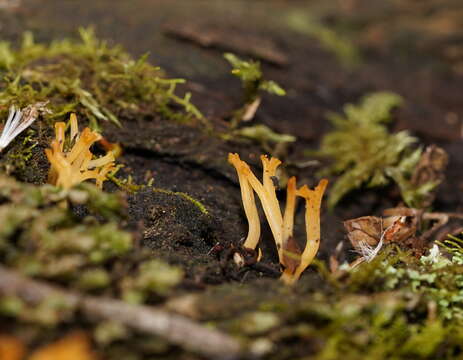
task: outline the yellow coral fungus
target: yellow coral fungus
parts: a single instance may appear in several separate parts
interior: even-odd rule
[[[263,182],[259,181],[245,162],[241,160],[238,154],[229,154],[229,161],[235,168],[237,172],[241,189],[243,205],[249,225],[248,236],[243,246],[254,250],[258,245],[260,234],[260,222],[254,198],[254,191],[256,192],[260,200],[268,223],[272,232],[279,256],[279,261],[284,269],[281,279],[286,283],[291,284],[298,280],[303,271],[310,265],[318,251],[320,240],[320,213],[321,201],[328,182],[324,178],[313,191],[304,186],[297,191],[295,176],[289,179],[287,187],[287,200],[284,215],[282,216],[280,205],[276,196],[275,186],[273,180],[281,161],[275,158],[269,159],[265,156],[261,156],[263,167]],[[293,237],[294,215],[297,195],[306,199],[306,217],[305,215],[307,239],[304,251],[301,253]]]
[[[248,220],[248,228],[249,226],[248,235],[243,246],[249,249],[255,249],[259,241],[260,235],[260,222],[257,209],[255,202],[254,193],[251,186],[248,181],[246,176],[244,175],[248,168],[247,164],[241,161],[238,154],[229,154],[228,160],[236,168],[239,180],[243,205],[246,216]]]
[[[319,248],[321,235],[320,232],[320,211],[322,198],[328,183],[327,179],[322,179],[315,189],[311,190],[305,185],[295,193],[299,196],[305,198],[306,202],[305,222],[306,228],[306,243],[305,248],[301,255],[299,264],[294,272],[290,272],[288,267],[286,268],[281,279],[290,284],[298,280],[303,271],[308,267],[315,257]]]
[[[96,185],[101,188],[103,183],[107,178],[107,174],[114,169],[114,154],[110,152],[99,158],[95,158],[94,154],[89,150],[92,144],[101,139],[101,136],[87,127],[79,134],[77,118],[75,114],[70,115],[70,135],[67,143],[65,137],[66,126],[64,122],[57,122],[55,125],[55,138],[51,143],[51,148],[45,150],[46,155],[51,165],[49,172],[48,182],[55,185],[68,189],[77,184],[86,180],[92,179],[96,179]]]

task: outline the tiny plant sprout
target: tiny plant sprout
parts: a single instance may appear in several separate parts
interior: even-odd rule
[[[258,195],[273,236],[281,265],[284,270],[281,279],[287,284],[293,284],[298,280],[302,273],[310,264],[318,252],[320,241],[320,211],[322,198],[328,182],[324,178],[314,190],[310,190],[307,186],[297,189],[295,177],[290,178],[287,185],[287,198],[285,210],[283,216],[276,194],[274,180],[277,169],[282,162],[274,157],[269,159],[265,156],[261,156],[263,167],[263,179],[261,183],[251,170],[248,164],[241,160],[238,154],[229,154],[229,161],[235,168],[237,172],[241,189],[242,200],[249,227],[248,235],[243,245],[244,248],[255,250],[260,240],[260,221],[254,197],[254,192]],[[300,251],[297,243],[293,237],[294,216],[297,196],[306,198],[306,213],[305,217],[307,238],[304,251]],[[234,258],[238,265],[242,264],[239,258]]]
[[[224,58],[229,62],[233,69],[232,69],[231,73],[240,79],[244,90],[244,103],[242,107],[235,112],[233,119],[233,126],[237,125],[242,121],[246,122],[253,119],[261,103],[261,97],[263,92],[279,96],[285,96],[286,94],[285,90],[278,85],[275,81],[265,79],[264,75],[262,71],[260,62],[256,61],[246,61],[231,53],[225,53]]]
[[[2,152],[11,142],[34,122],[37,118],[40,113],[49,112],[45,107],[48,102],[40,102],[35,104],[28,106],[22,110],[16,109],[15,106],[11,106],[9,111],[9,115],[2,130],[0,137],[0,152]]]
[[[70,118],[70,134],[69,139],[65,139],[65,134],[66,126],[64,122],[57,122],[55,125],[55,138],[51,144],[51,148],[45,150],[46,155],[51,165],[49,172],[49,183],[67,189],[81,182],[91,179],[95,179],[97,187],[101,188],[103,183],[107,178],[108,173],[115,169],[113,152],[109,152],[104,156],[96,158],[90,150],[91,145],[101,139],[101,135],[87,127],[81,132],[79,132],[76,114],[72,114]]]

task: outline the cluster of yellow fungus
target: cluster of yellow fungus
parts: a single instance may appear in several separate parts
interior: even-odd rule
[[[115,168],[114,161],[115,159],[112,150],[104,156],[98,158],[91,152],[90,148],[92,144],[101,139],[101,135],[87,127],[81,132],[79,132],[77,118],[75,114],[70,115],[70,135],[67,141],[65,137],[66,125],[63,121],[55,123],[55,138],[51,144],[51,148],[45,150],[46,155],[51,165],[49,172],[48,179],[48,183],[67,189],[86,180],[92,179],[96,179],[96,185],[101,188],[103,183],[107,178],[108,173]]]
[[[318,252],[320,241],[320,211],[322,198],[328,182],[325,178],[312,190],[305,185],[299,189],[297,189],[295,176],[290,178],[287,185],[287,198],[285,210],[283,216],[277,198],[273,179],[276,175],[277,168],[282,162],[275,158],[268,159],[265,155],[261,156],[263,167],[263,179],[262,183],[258,180],[251,170],[248,164],[241,160],[238,154],[230,154],[228,160],[235,168],[238,175],[241,191],[243,205],[249,226],[248,234],[243,246],[249,249],[256,249],[260,239],[260,221],[254,197],[254,192],[258,195],[266,218],[271,230],[277,249],[280,263],[284,269],[281,278],[286,284],[292,284],[298,280],[302,273],[310,264]],[[294,216],[297,196],[302,197],[306,200],[306,210],[305,217],[307,238],[305,248],[301,253],[293,237]]]

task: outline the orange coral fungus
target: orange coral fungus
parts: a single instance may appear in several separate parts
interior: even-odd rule
[[[14,337],[10,335],[4,335],[0,334],[0,359],[5,360],[22,360],[26,352],[26,349],[22,341],[18,338]]]
[[[101,188],[103,183],[107,178],[107,174],[114,169],[114,156],[113,152],[109,152],[104,156],[96,159],[90,150],[91,145],[101,139],[101,135],[91,130],[87,127],[79,134],[77,118],[75,114],[70,115],[70,136],[68,141],[65,141],[65,132],[66,126],[64,122],[57,122],[55,125],[55,138],[51,144],[51,149],[44,150],[51,165],[49,172],[49,183],[68,189],[77,184],[89,179],[95,179],[97,186]]]
[[[251,186],[248,181],[246,176],[244,174],[251,171],[245,162],[241,161],[238,154],[229,154],[229,162],[233,164],[237,170],[241,191],[242,200],[249,227],[248,235],[244,243],[244,248],[254,249],[256,248],[260,237],[260,220],[255,202],[254,193]]]
[[[82,332],[74,332],[60,339],[53,343],[44,346],[35,351],[28,359],[31,360],[49,360],[54,359],[59,360],[63,359],[70,360],[94,360],[98,358],[92,350],[89,338]]]
[[[89,338],[84,332],[74,332],[52,343],[45,345],[34,351],[26,358],[30,360],[97,360],[97,355],[91,350],[91,343]],[[4,335],[0,334],[0,360],[23,360],[27,351],[26,347],[22,340],[14,336]]]
[[[281,161],[275,158],[269,159],[265,156],[261,156],[263,167],[263,182],[259,181],[245,162],[241,160],[238,154],[229,154],[229,161],[236,169],[240,183],[243,205],[249,225],[249,230],[247,238],[243,246],[254,250],[258,244],[260,236],[260,222],[253,193],[256,192],[260,200],[268,223],[272,232],[279,256],[279,261],[284,269],[281,279],[286,283],[291,284],[298,280],[303,271],[310,265],[318,251],[320,240],[320,213],[321,201],[328,182],[324,178],[314,190],[310,190],[306,185],[297,190],[295,176],[289,179],[287,187],[287,200],[284,215],[282,215],[279,202],[276,196],[275,187],[273,180]],[[302,254],[293,236],[294,215],[297,195],[306,199],[306,214],[305,218],[307,238],[305,248]]]
[[[306,226],[306,243],[305,248],[300,257],[300,262],[293,272],[287,267],[284,272],[282,278],[287,283],[293,283],[298,280],[303,271],[308,267],[315,257],[319,248],[321,235],[320,234],[320,211],[322,199],[325,190],[328,183],[327,179],[322,179],[313,191],[311,190],[305,185],[296,192],[296,195],[305,198],[306,202],[305,222]]]

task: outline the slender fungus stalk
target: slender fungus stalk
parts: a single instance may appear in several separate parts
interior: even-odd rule
[[[287,187],[287,195],[285,211],[283,219],[283,241],[281,249],[279,250],[281,263],[286,271],[294,271],[294,267],[298,265],[300,252],[299,248],[293,237],[294,217],[296,202],[296,177],[292,177],[288,180]]]
[[[287,187],[287,197],[285,211],[283,221],[283,247],[286,248],[286,244],[289,238],[293,237],[294,216],[296,204],[296,177],[292,177],[288,180]]]
[[[306,209],[305,218],[307,239],[305,248],[301,256],[300,263],[294,272],[295,273],[284,272],[281,278],[286,284],[293,284],[298,280],[304,270],[308,267],[315,257],[319,249],[320,241],[320,211],[322,198],[328,182],[326,179],[322,179],[315,189],[311,190],[305,185],[297,191],[297,195],[306,199]]]
[[[260,227],[260,220],[255,202],[254,193],[245,174],[245,163],[241,161],[239,155],[230,153],[228,159],[228,160],[235,168],[237,172],[239,180],[243,205],[249,226],[248,235],[243,245],[244,248],[255,249],[259,241],[261,228]]]

